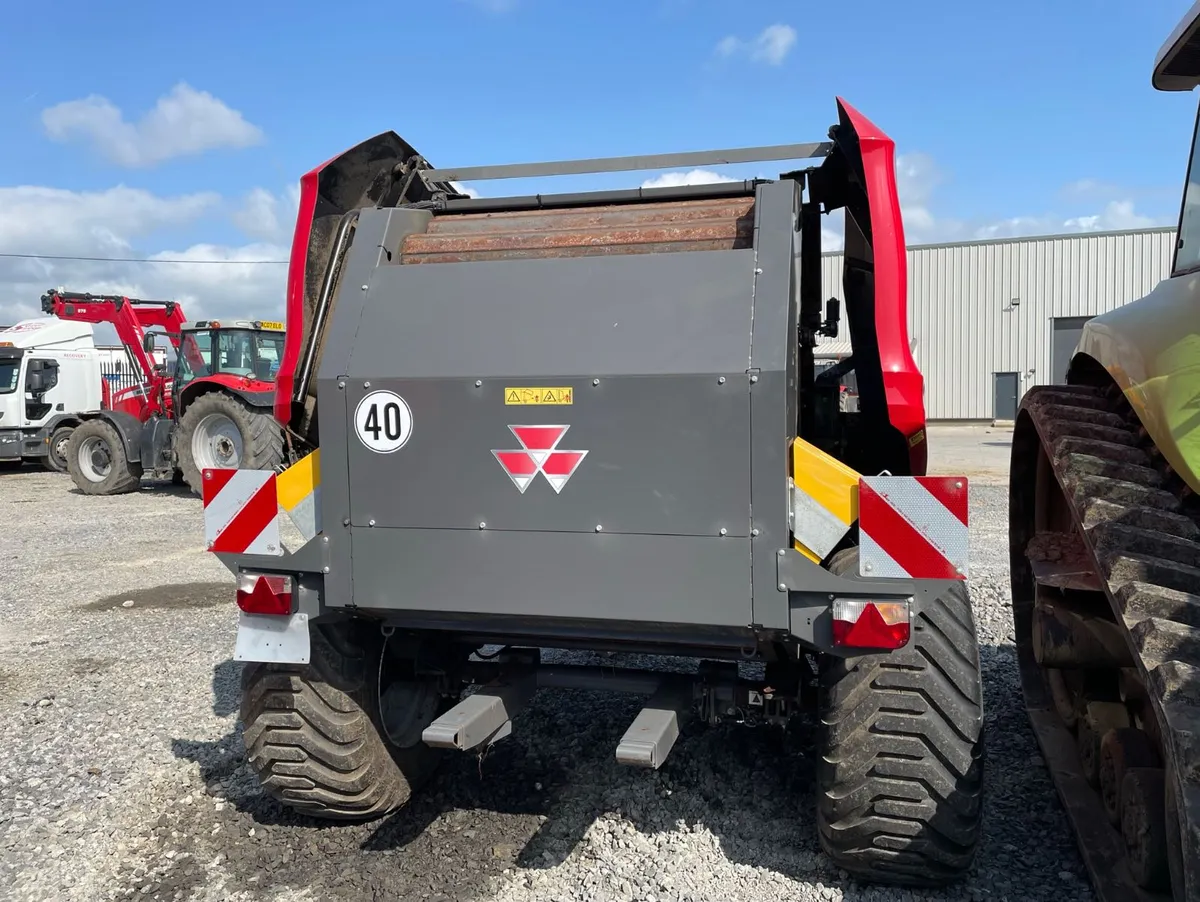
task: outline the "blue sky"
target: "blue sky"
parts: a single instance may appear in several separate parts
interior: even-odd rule
[[[410,13],[399,3],[293,3],[106,4],[70,0],[8,9],[0,43],[5,75],[0,81],[0,252],[107,256],[182,255],[236,260],[285,254],[300,173],[376,132],[393,128],[440,166],[820,140],[836,117],[834,96],[843,95],[895,139],[910,242],[1174,222],[1195,113],[1195,96],[1154,92],[1149,82],[1154,54],[1191,0],[1011,0],[1003,5],[954,2],[723,3],[682,0],[595,3],[558,0],[435,0]],[[0,321],[27,313],[44,287],[170,293],[209,313],[233,304],[278,309],[284,277],[283,267],[180,267],[0,261]],[[554,180],[549,190],[639,184],[653,173]],[[727,175],[777,174],[780,164],[721,169]],[[528,188],[511,182],[475,185],[486,194]],[[165,97],[167,117],[139,126]]]

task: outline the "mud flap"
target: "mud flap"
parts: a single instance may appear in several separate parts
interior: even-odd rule
[[[310,660],[311,648],[307,613],[295,613],[285,617],[274,615],[254,615],[239,611],[238,625],[234,656],[234,661],[288,664],[307,664]]]

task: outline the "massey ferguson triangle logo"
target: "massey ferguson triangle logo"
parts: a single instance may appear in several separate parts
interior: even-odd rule
[[[522,446],[521,450],[495,450],[491,451],[522,495],[539,472],[544,476],[556,493],[560,493],[588,452],[584,450],[560,450],[557,446],[570,427],[565,425],[510,425],[509,428]]]

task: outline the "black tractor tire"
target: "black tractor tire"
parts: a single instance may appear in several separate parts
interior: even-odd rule
[[[901,649],[846,658],[822,655],[817,761],[817,817],[820,846],[833,863],[861,881],[888,885],[941,886],[963,879],[972,865],[980,843],[983,802],[984,751],[981,666],[975,627],[965,583],[956,583],[914,613],[910,642]],[[829,568],[840,576],[858,577],[858,548],[838,552]]]
[[[128,459],[122,438],[115,427],[106,420],[98,418],[85,421],[74,429],[67,450],[68,471],[75,485],[82,493],[90,495],[113,495],[138,491],[143,471],[141,464]],[[96,454],[106,455],[108,459],[108,472],[102,473]],[[81,464],[81,457],[88,456],[88,462]]]
[[[231,421],[240,436],[241,452],[231,451],[225,458],[210,460],[208,464],[255,470],[275,470],[284,460],[283,433],[270,408],[254,408],[236,396],[222,391],[212,391],[200,396],[188,406],[178,424],[174,439],[178,468],[183,473],[183,479],[195,494],[201,495],[204,464],[196,459],[193,443],[198,428],[210,417],[223,417]]]
[[[387,739],[379,713],[378,685],[383,641],[376,628],[374,637],[356,636],[347,625],[310,625],[311,652],[309,665],[250,664],[243,670],[241,714],[248,762],[263,787],[275,799],[298,812],[321,819],[368,821],[401,809],[436,770],[442,752],[418,740],[402,749]]]
[[[64,473],[68,472],[68,454],[71,436],[76,428],[71,425],[64,425],[55,429],[50,437],[47,454],[44,464],[47,469],[53,472]]]

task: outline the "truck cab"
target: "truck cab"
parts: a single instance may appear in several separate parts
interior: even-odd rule
[[[52,470],[65,471],[65,450],[79,413],[102,409],[104,398],[100,356],[94,342],[93,327],[88,323],[67,322],[52,318],[36,318],[22,321],[0,333],[0,463],[17,464],[27,461],[43,461]]]

